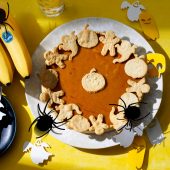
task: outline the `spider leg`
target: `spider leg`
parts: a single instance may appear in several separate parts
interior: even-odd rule
[[[128,120],[127,127],[125,127],[126,130],[130,130],[131,132],[131,122],[129,121]],[[130,126],[130,127],[129,128],[129,126]]]
[[[57,126],[54,124],[53,123],[53,128],[56,128],[62,130],[66,130],[64,128],[60,128],[60,126],[64,125],[64,124]]]
[[[131,124],[132,122],[134,126],[136,126],[140,124],[135,120],[131,120]]]
[[[9,3],[7,1],[8,11],[6,19],[7,20],[9,16]]]
[[[151,113],[149,112],[148,114],[141,118],[136,119],[135,121],[138,121],[143,119],[149,115]]]
[[[6,36],[7,34],[7,29],[5,23],[2,23],[2,24],[5,28]]]
[[[53,129],[51,127],[49,130],[42,135],[35,138],[37,138],[37,139],[42,137],[47,134]]]
[[[117,104],[108,104],[110,105],[119,106],[125,109],[125,107]]]
[[[124,105],[126,109],[126,104],[124,100],[120,97],[120,99],[124,104]]]
[[[60,122],[54,122],[54,124],[57,124],[65,122],[67,123],[69,119],[70,120],[72,117],[73,117],[73,116],[68,119],[64,120]],[[58,116],[57,114],[57,117],[53,120],[55,121]]]
[[[64,120],[60,122],[53,122],[54,124],[58,124],[66,122],[65,120]],[[55,121],[56,117],[54,120]]]
[[[130,132],[132,130],[133,126],[131,121],[129,121],[130,123],[129,122],[130,128]]]
[[[51,99],[49,99],[46,104],[44,108],[43,114],[44,112],[45,114],[45,111],[50,100]]]
[[[117,114],[124,111],[125,110],[120,110],[122,111],[117,112]]]
[[[127,120],[125,119],[121,119],[117,118],[117,120]]]
[[[30,131],[30,130],[32,126],[39,118],[38,116],[31,124],[28,131]]]
[[[14,30],[12,26],[6,22],[3,23],[7,25],[12,29],[13,30]]]
[[[140,104],[138,103],[144,104],[148,104],[144,102],[134,102],[136,103],[131,103],[129,106],[136,104]]]
[[[56,110],[51,110],[46,114],[48,115]],[[55,120],[57,118],[56,116]],[[57,116],[58,116],[58,115],[57,114]]]
[[[53,124],[56,128],[57,128],[66,124],[67,122],[68,121],[64,121],[62,122],[58,122],[56,123],[61,123],[61,124],[57,126],[54,121]],[[64,130],[66,129],[61,128]]]
[[[128,125],[128,121],[124,126],[117,130],[120,131],[125,127]]]
[[[46,115],[41,111],[39,103],[37,106],[39,116],[40,114],[40,116]],[[43,115],[41,115],[41,114],[42,114]]]

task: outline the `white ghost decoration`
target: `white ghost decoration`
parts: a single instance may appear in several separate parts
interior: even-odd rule
[[[128,19],[133,22],[136,21],[140,20],[139,19],[139,16],[141,12],[141,11],[145,9],[145,7],[138,2],[140,1],[136,1],[132,4],[128,3],[130,2],[124,1],[123,1],[121,5],[121,9],[125,9],[128,8],[127,15]]]
[[[6,116],[6,114],[0,111],[0,120],[2,120],[3,116]],[[0,101],[0,107],[4,107],[2,103]]]
[[[50,147],[47,143],[40,141],[42,140],[38,140],[34,143],[36,144],[29,143],[31,142],[26,141],[23,146],[23,152],[30,152],[30,156],[33,163],[37,164],[41,164],[45,162],[44,161],[48,160],[50,156],[54,155],[50,153],[45,150],[45,148],[49,148]]]

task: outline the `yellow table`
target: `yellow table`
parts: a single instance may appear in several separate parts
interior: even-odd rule
[[[49,135],[43,140],[53,146],[49,151],[55,154],[51,161],[47,165],[39,166],[32,163],[29,154],[25,154],[22,152],[22,148],[25,141],[35,141],[35,135],[28,132],[28,128],[34,118],[33,117],[25,99],[24,80],[15,72],[14,81],[10,87],[4,87],[3,91],[13,105],[17,118],[17,131],[15,139],[11,147],[0,159],[0,170],[12,169],[21,170],[32,169],[48,169],[75,170],[82,169],[89,170],[93,169],[104,170],[123,170],[132,169],[128,163],[128,152],[130,148],[125,149],[119,146],[98,150],[89,150],[73,148],[55,139]],[[65,3],[66,7],[63,14],[55,18],[47,18],[39,10],[36,0],[8,0],[11,14],[15,17],[21,29],[24,38],[30,52],[32,54],[42,39],[52,30],[56,27],[71,20],[79,18],[92,16],[97,17],[105,17],[117,20],[132,27],[142,34],[139,23],[131,23],[126,16],[126,12],[120,10],[121,0],[83,0],[85,1],[77,0],[66,0]],[[169,0],[160,1],[150,0],[151,1],[141,0],[141,2],[154,17],[158,27],[160,35],[160,38],[156,41],[149,41],[149,42],[156,52],[161,53],[166,57],[167,67],[166,73],[164,75],[164,87],[163,100],[157,116],[160,122],[161,126],[166,138],[164,142],[154,147],[150,144],[145,134],[144,136],[147,148],[143,169],[154,170],[166,170],[170,169],[170,133],[168,133],[170,130],[169,124],[170,120],[170,106],[169,104],[170,100],[169,85],[170,81],[169,77],[170,69],[170,64],[169,60],[170,52],[170,24],[169,20],[170,14],[170,4]],[[0,3],[6,4],[6,1]],[[133,2],[132,0],[128,2]]]

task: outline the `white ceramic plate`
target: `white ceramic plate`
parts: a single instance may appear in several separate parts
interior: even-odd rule
[[[38,98],[40,93],[40,82],[37,76],[37,74],[44,65],[43,53],[48,50],[53,49],[56,45],[60,43],[61,36],[68,34],[74,30],[76,34],[82,30],[85,24],[89,24],[91,29],[96,31],[100,31],[113,30],[117,36],[123,39],[128,39],[132,43],[138,45],[137,54],[145,54],[149,52],[153,52],[153,49],[143,37],[133,29],[121,23],[111,19],[101,18],[84,18],[82,19],[75,20],[58,27],[51,32],[47,36],[40,44],[37,48],[32,57],[33,63],[33,73],[30,79],[26,81],[26,98],[29,106],[34,116],[36,117],[38,116],[37,109],[37,105],[39,102],[42,109],[44,108],[44,103],[40,102]],[[88,135],[76,132],[72,130],[67,129],[64,131],[62,131],[62,134],[57,134],[50,132],[55,138],[65,143],[75,147],[92,149],[96,149],[109,147],[113,146],[118,145],[113,138],[115,132],[108,132],[101,136],[92,135]],[[155,116],[159,108],[161,102],[163,86],[163,81],[162,77],[159,79],[149,79],[148,81],[151,86],[151,90],[149,94],[145,96],[144,100],[149,104],[145,105],[141,108],[141,112],[145,114],[151,112],[150,116],[147,117],[144,121],[144,126],[147,126]],[[124,135],[124,138],[127,139],[127,135]]]

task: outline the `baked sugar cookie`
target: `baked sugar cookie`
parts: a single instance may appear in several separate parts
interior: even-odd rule
[[[148,67],[146,63],[143,59],[140,58],[142,57],[136,57],[128,61],[127,62],[125,65],[125,73],[129,76],[133,78],[141,78],[145,76],[148,70]]]
[[[105,83],[105,79],[102,74],[98,73],[97,73],[95,68],[91,69],[90,73],[86,74],[82,79],[82,86],[86,91],[91,93],[95,93],[101,90],[105,87],[106,81]]]

